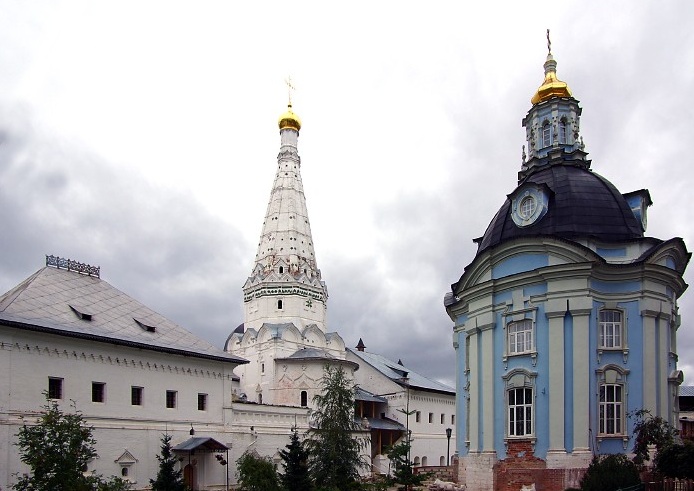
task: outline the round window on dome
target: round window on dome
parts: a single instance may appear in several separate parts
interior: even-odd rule
[[[519,213],[521,217],[525,220],[530,219],[534,214],[537,208],[537,202],[534,196],[525,196],[521,201],[519,208]]]

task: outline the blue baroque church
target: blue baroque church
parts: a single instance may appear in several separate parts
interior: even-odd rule
[[[576,485],[594,454],[630,453],[634,421],[628,413],[643,408],[677,425],[678,388],[684,377],[677,367],[677,330],[680,324],[677,301],[687,287],[682,278],[690,256],[681,237],[663,240],[647,236],[647,211],[653,202],[646,188],[622,194],[610,181],[593,171],[579,131],[581,108],[566,83],[557,78],[555,61],[550,50],[544,65],[545,79],[531,99],[532,106],[522,121],[527,141],[516,188],[510,192],[480,238],[476,239],[477,253],[443,301],[454,326],[457,384],[457,446],[459,479],[471,490],[515,490],[534,484],[537,490],[561,490]]]

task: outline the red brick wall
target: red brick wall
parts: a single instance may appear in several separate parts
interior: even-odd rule
[[[533,447],[531,440],[512,440],[508,445],[507,458],[498,462],[494,468],[494,491],[519,491],[523,485],[529,486],[534,483],[537,491],[564,491],[568,485],[566,481],[568,471],[564,469],[548,469],[545,461],[534,456]]]

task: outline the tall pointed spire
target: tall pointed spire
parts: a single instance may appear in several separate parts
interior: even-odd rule
[[[245,328],[258,328],[264,323],[279,323],[292,322],[299,328],[315,324],[325,333],[326,325],[327,288],[322,279],[317,265],[300,170],[301,162],[297,148],[299,132],[301,125],[300,118],[293,112],[290,96],[287,111],[281,115],[278,121],[280,132],[280,149],[277,159],[277,169],[258,246],[254,267],[244,286]]]

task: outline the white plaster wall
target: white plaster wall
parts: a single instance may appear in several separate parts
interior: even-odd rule
[[[177,444],[188,439],[191,425],[195,428],[195,436],[210,436],[223,443],[230,442],[231,373],[234,364],[141,350],[2,327],[0,334],[0,365],[4,370],[0,416],[0,426],[4,435],[0,442],[0,487],[8,490],[13,482],[12,473],[27,470],[21,463],[14,443],[24,415],[31,422],[45,403],[43,392],[48,389],[48,376],[63,378],[63,399],[59,402],[63,411],[71,411],[69,400],[74,400],[89,424],[94,426],[99,457],[88,468],[105,475],[120,474],[120,466],[114,462],[127,449],[137,460],[131,476],[139,486],[155,476],[158,466],[156,458],[162,434],[166,432],[174,436],[172,443]],[[200,484],[224,481],[224,470],[221,465],[204,467],[203,459],[199,459],[198,479]],[[104,403],[91,402],[92,381],[106,383],[106,399]],[[131,406],[131,386],[144,387],[143,406]],[[176,390],[178,394],[176,409],[166,409],[166,390]],[[208,394],[206,411],[197,409],[197,393]]]

